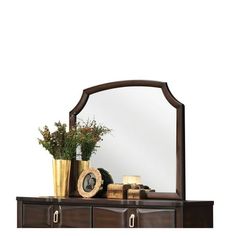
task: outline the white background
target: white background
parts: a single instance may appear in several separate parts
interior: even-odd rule
[[[88,233],[99,234],[103,231],[57,230],[56,231],[16,229],[16,196],[29,196],[50,195],[52,191],[51,157],[37,144],[38,127],[59,120],[68,123],[68,113],[78,101],[84,88],[105,82],[129,79],[144,79],[166,81],[175,97],[186,105],[186,197],[190,200],[214,200],[214,230],[161,230],[148,233],[199,235],[199,233],[221,235],[226,232],[235,231],[235,207],[236,153],[235,148],[236,124],[235,104],[236,98],[235,86],[236,72],[236,1],[200,1],[127,1],[61,1],[39,0],[22,1],[0,0],[0,97],[1,118],[0,139],[0,182],[1,196],[0,230],[10,235],[20,234],[25,235],[48,233],[56,235]],[[122,232],[114,231],[106,231],[109,235]],[[128,232],[136,233],[147,233],[139,230]]]

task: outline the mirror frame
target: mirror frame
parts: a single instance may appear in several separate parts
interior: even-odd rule
[[[176,108],[176,146],[176,192],[167,192],[169,193],[161,192],[151,192],[147,194],[147,199],[158,199],[181,200],[185,200],[185,124],[184,109],[184,105],[175,98],[170,91],[166,82],[153,81],[147,80],[128,80],[124,81],[119,81],[102,84],[84,89],[81,97],[79,101],[75,107],[70,111],[69,116],[69,124],[70,128],[76,125],[76,117],[80,111],[84,108],[88,100],[90,95],[99,92],[106,90],[123,87],[140,86],[155,87],[161,89],[166,99],[172,106]],[[76,189],[78,177],[78,161],[72,160],[71,166],[70,183],[70,196],[78,196],[77,189]]]

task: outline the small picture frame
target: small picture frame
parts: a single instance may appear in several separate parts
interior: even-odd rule
[[[77,189],[80,195],[85,198],[90,198],[95,196],[99,191],[103,189],[102,183],[103,185],[102,176],[99,170],[95,168],[89,168],[89,169],[82,172],[78,180],[77,187]]]

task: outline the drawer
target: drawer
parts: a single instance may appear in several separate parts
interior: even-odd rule
[[[51,221],[52,223],[52,218],[51,218],[53,210],[53,207],[54,206],[45,204],[46,205],[32,204],[23,204],[22,219],[22,227],[44,228],[51,227],[52,227]]]
[[[91,211],[92,213],[91,207],[83,206],[56,205],[42,204],[43,205],[37,204],[30,204],[26,203],[28,204],[23,204],[22,213],[22,227],[44,228],[51,227],[64,227],[83,228],[87,228],[92,227],[91,216]]]
[[[60,218],[60,222],[59,227],[64,227],[83,228],[88,228],[92,227],[91,218],[91,207],[81,206],[67,206],[61,205],[63,206],[59,206]]]
[[[175,210],[173,209],[143,209],[139,208],[136,210],[137,218],[137,227],[142,228],[152,228],[150,227],[157,228],[173,228],[176,226],[175,221]]]
[[[98,228],[123,228],[128,227],[128,222],[127,217],[128,219],[128,213],[129,209],[127,208],[122,208],[102,207],[94,207],[93,210],[93,227]]]

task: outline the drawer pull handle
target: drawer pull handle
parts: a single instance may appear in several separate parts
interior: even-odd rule
[[[129,218],[129,227],[132,228],[134,227],[135,217],[134,213],[133,215],[132,213]]]
[[[58,222],[59,216],[58,218],[59,214],[58,210],[56,210],[53,215],[53,223],[58,223]]]

